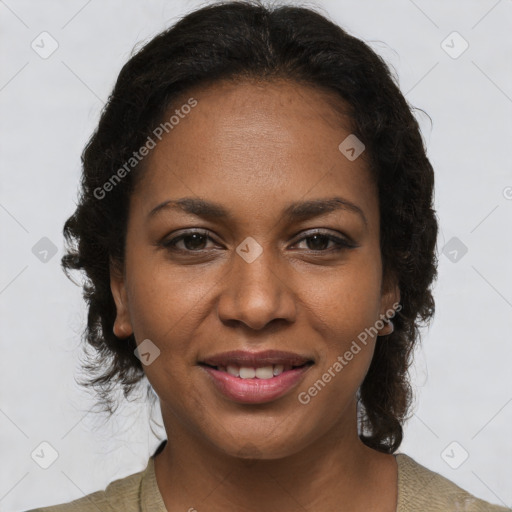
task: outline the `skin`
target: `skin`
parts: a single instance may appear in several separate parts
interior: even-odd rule
[[[396,284],[381,291],[383,277],[379,241],[378,193],[367,168],[365,154],[350,162],[337,147],[350,133],[350,119],[334,113],[330,93],[292,82],[278,81],[257,84],[249,81],[238,83],[221,82],[186,93],[199,102],[156,147],[145,160],[146,169],[131,198],[126,243],[126,256],[122,273],[112,266],[111,287],[118,311],[113,332],[122,339],[133,332],[138,343],[148,338],[160,349],[160,355],[143,369],[158,396],[169,443],[155,459],[157,483],[168,511],[261,511],[396,511],[397,496],[397,465],[394,457],[366,447],[357,436],[356,395],[370,365],[377,337],[370,337],[366,346],[305,406],[298,401],[297,393],[308,390],[366,328],[372,326],[401,298]],[[235,403],[218,393],[197,361],[207,356],[234,349],[253,350],[277,349],[306,354],[316,362],[294,390],[270,403],[253,405]],[[368,222],[346,209],[303,220],[283,221],[282,211],[290,202],[340,196],[360,206]],[[232,213],[232,220],[204,219],[178,210],[164,209],[149,218],[148,214],[158,203],[189,196],[219,202]],[[235,250],[250,235],[264,250],[256,260],[248,264]],[[352,239],[358,246],[334,252],[336,245],[323,237],[315,243],[312,230],[319,228],[323,233]],[[160,245],[188,229],[207,230],[209,238],[188,238],[177,243],[182,253]],[[378,335],[390,333],[386,326]]]

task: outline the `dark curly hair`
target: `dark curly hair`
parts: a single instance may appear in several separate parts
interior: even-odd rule
[[[110,262],[122,266],[130,195],[144,168],[140,163],[106,194],[98,192],[145,142],[172,104],[195,86],[206,86],[220,80],[291,80],[335,93],[343,106],[348,105],[354,133],[365,144],[370,172],[378,187],[380,218],[380,244],[384,278],[383,287],[395,280],[399,287],[401,308],[393,319],[395,331],[384,339],[378,338],[372,362],[358,394],[358,425],[360,438],[368,446],[386,453],[394,453],[402,443],[403,429],[411,404],[412,392],[407,373],[422,322],[429,323],[436,309],[430,287],[437,276],[436,244],[438,224],[433,205],[434,177],[417,121],[384,60],[365,43],[349,34],[322,14],[308,8],[289,5],[265,5],[256,0],[215,3],[192,12],[152,39],[134,54],[122,69],[95,131],[82,153],[83,172],[77,209],[64,225],[67,252],[62,259],[62,265],[69,278],[71,269],[85,271],[84,296],[88,306],[87,326],[84,332],[85,347],[94,351],[82,365],[88,377],[79,384],[96,391],[99,403],[111,416],[119,404],[112,396],[120,382],[125,399],[145,376],[141,362],[134,354],[136,346],[134,335],[121,341],[113,332],[116,309],[110,287]],[[148,382],[148,397],[152,388]]]

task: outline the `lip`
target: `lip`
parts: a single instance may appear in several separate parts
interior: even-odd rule
[[[211,366],[226,366],[231,365],[257,368],[270,365],[283,364],[281,365],[301,366],[309,362],[315,361],[310,357],[295,353],[276,350],[268,350],[257,352],[235,350],[216,354],[202,359],[199,363],[205,364]]]
[[[229,399],[235,402],[247,404],[256,404],[267,403],[277,399],[285,395],[298,385],[300,381],[304,378],[305,373],[313,366],[313,362],[300,367],[285,371],[280,374],[269,379],[260,379],[256,378],[248,379],[233,376],[226,372],[218,370],[204,364],[199,365],[208,375],[216,388],[219,392]]]

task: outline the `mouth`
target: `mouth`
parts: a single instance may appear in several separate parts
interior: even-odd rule
[[[199,363],[200,366],[207,367],[222,372],[226,373],[236,378],[245,379],[260,379],[265,380],[277,377],[285,372],[297,369],[308,367],[314,365],[313,361],[309,361],[299,365],[282,364],[264,365],[246,365],[242,366],[234,364],[220,365],[212,365],[205,363]]]
[[[283,372],[295,368],[302,367],[306,364],[315,363],[311,357],[294,353],[275,350],[270,350],[255,352],[237,350],[235,351],[225,352],[206,357],[199,361],[199,365],[205,365],[241,378],[254,378],[251,370],[258,371],[259,375],[257,378],[271,378]]]
[[[289,393],[303,379],[305,374],[315,363],[313,359],[306,356],[280,351],[268,351],[256,353],[243,351],[232,351],[208,357],[197,363],[205,371],[214,387],[223,397],[238,403],[251,404],[267,403],[277,399]]]

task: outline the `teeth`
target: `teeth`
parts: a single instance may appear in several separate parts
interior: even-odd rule
[[[227,373],[228,373],[233,376],[238,377],[239,377],[239,368],[235,366],[229,365],[227,367]],[[219,371],[221,368],[222,367],[219,367]]]
[[[284,369],[284,366],[280,364],[278,365],[274,365],[273,370],[273,375],[276,376],[282,373]]]
[[[285,371],[288,371],[292,369],[292,365],[287,365],[277,364],[258,368],[246,367],[239,367],[234,365],[218,366],[217,370],[226,372],[232,376],[244,379],[251,379],[255,378],[262,379],[269,379],[279,375]]]
[[[266,367],[261,367],[256,369],[255,372],[255,376],[260,379],[269,379],[273,377],[273,366],[264,366]]]
[[[239,372],[240,374],[240,378],[245,379],[251,379],[255,377],[256,375],[256,370],[253,368],[245,367],[241,367]]]

